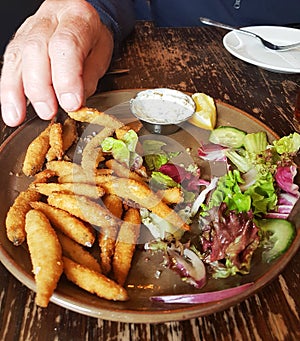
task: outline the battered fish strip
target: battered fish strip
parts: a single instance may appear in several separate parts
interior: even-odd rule
[[[96,175],[94,181],[95,179],[95,183],[100,186],[103,187],[102,184],[106,183],[107,182],[112,182],[119,177],[115,176],[116,175]]]
[[[71,194],[57,193],[52,193],[48,198],[48,204],[66,211],[75,216],[91,224],[99,227],[109,234],[109,230],[113,228],[118,225],[118,221],[106,208],[91,200],[85,197]]]
[[[101,197],[105,194],[105,190],[99,186],[89,184],[81,183],[65,183],[61,184],[57,183],[35,183],[30,185],[30,188],[35,190],[40,193],[47,196],[54,192],[61,192],[70,194],[74,194],[86,196],[90,198],[97,199]]]
[[[100,176],[111,175],[115,172],[111,169],[103,168],[99,169],[97,169],[96,172],[95,176]]]
[[[70,182],[83,183],[94,184],[94,175],[90,177],[88,177],[88,176],[81,166],[75,163],[68,161],[58,161],[54,160],[46,163],[46,168],[55,172],[59,183],[72,183]]]
[[[104,127],[101,131],[90,140],[86,145],[83,150],[82,155],[81,165],[83,169],[87,172],[87,175],[92,177],[94,174],[100,162],[104,160],[104,158],[102,154],[102,150],[100,146],[102,142],[105,138],[110,136],[114,133],[114,129],[109,127]]]
[[[113,170],[116,175],[120,177],[125,178],[133,179],[137,181],[143,182],[146,180],[145,179],[141,177],[141,176],[127,168],[127,167],[123,165],[114,159],[111,159],[105,162],[106,167]]]
[[[72,118],[77,121],[95,124],[109,128],[111,128],[114,130],[119,128],[123,126],[124,124],[115,117],[116,116],[105,114],[107,113],[101,112],[94,108],[83,107],[76,111],[68,112],[68,115]]]
[[[174,204],[178,204],[182,202],[183,202],[184,199],[182,191],[177,187],[171,187],[173,188],[168,188],[163,190],[159,190],[157,193],[158,196],[162,198],[162,199],[167,205]]]
[[[58,177],[57,181],[62,184],[67,183],[81,183],[90,184],[94,184],[94,179],[88,177],[84,172],[80,173],[63,175]]]
[[[44,164],[46,155],[50,146],[49,141],[49,135],[51,127],[51,123],[47,128],[38,135],[28,146],[22,168],[23,172],[26,176],[34,176],[37,172],[41,170]]]
[[[99,133],[88,142],[83,151],[81,164],[84,169],[89,172],[93,172],[98,167],[99,162],[103,160],[102,153],[100,146],[102,141],[107,137],[112,135],[115,130],[125,125],[114,116],[106,114],[106,113],[98,111],[97,109],[93,108],[82,107],[81,109],[72,112],[68,112],[69,116],[77,121],[100,125],[104,127]]]
[[[78,174],[74,177],[73,174],[64,175],[59,177],[58,178],[58,182],[61,183],[83,183],[101,185],[101,182],[106,181],[108,180],[106,179],[113,179],[112,174],[113,174],[113,170],[109,169],[96,169],[94,176],[87,177],[86,173]],[[98,176],[100,178],[97,180]]]
[[[141,218],[138,210],[133,208],[129,208],[124,217],[124,221],[120,228],[117,239],[113,260],[113,271],[116,282],[122,286],[124,285],[130,269],[132,260],[135,250],[140,231]]]
[[[143,124],[138,120],[131,122],[117,129],[116,130],[115,134],[117,139],[121,139],[122,140],[124,136],[129,130],[133,130],[136,132],[140,131],[140,130],[143,126]]]
[[[105,206],[113,215],[119,219],[121,219],[123,213],[123,209],[122,200],[117,196],[112,194],[108,194],[103,197],[103,202]]]
[[[25,217],[27,212],[31,209],[30,202],[33,201],[37,201],[41,199],[41,194],[36,191],[32,189],[27,189],[27,190],[20,192],[18,196],[15,198],[14,202],[10,207],[6,217],[5,223],[6,227],[6,231],[8,239],[16,246],[22,244],[26,238],[25,227]],[[43,170],[35,175],[35,179],[33,183],[38,182],[46,182],[56,174],[50,170]]]
[[[25,219],[27,212],[31,209],[30,202],[33,201],[39,201],[42,195],[34,190],[25,190],[27,191],[20,192],[12,205],[11,205],[7,214],[5,223],[6,225],[6,233],[9,240],[16,246],[20,245],[24,242],[26,238],[25,225]]]
[[[46,163],[46,168],[55,172],[58,177],[67,176],[67,175],[71,175],[76,179],[77,174],[78,176],[85,175],[84,171],[81,166],[75,163],[68,161],[61,161],[53,160],[55,161],[50,161]]]
[[[79,244],[62,233],[57,232],[57,235],[61,245],[62,249],[63,255],[80,264],[100,273],[101,273],[101,269],[100,265],[97,260],[93,257],[91,253],[86,250]]]
[[[190,230],[190,226],[184,222],[180,216],[173,210],[163,202],[160,199],[146,184],[130,179],[122,178],[118,178],[113,181],[106,182],[102,184],[107,193],[114,194],[128,201],[132,201],[136,203],[141,207],[146,208],[156,214],[160,217],[164,219],[176,227],[180,228],[184,230]]]
[[[98,241],[100,249],[100,256],[102,271],[104,274],[108,274],[111,270],[111,263],[114,252],[116,240],[119,228],[119,224],[108,230],[100,229],[98,237]],[[106,207],[116,218],[121,219],[123,213],[123,209],[122,200],[118,196],[114,195],[107,195],[103,198],[103,202]],[[106,233],[109,232],[109,234]]]
[[[57,174],[53,171],[49,169],[44,169],[43,171],[39,172],[35,175],[35,178],[32,184],[39,183],[45,183],[49,181],[49,179],[54,178],[56,175]]]
[[[63,144],[62,131],[62,127],[61,123],[53,123],[50,128],[49,137],[49,143],[50,147],[46,155],[46,157],[47,161],[51,161],[57,159],[57,160],[61,160],[63,156]]]
[[[68,117],[64,122],[63,125],[63,132],[62,136],[63,142],[63,151],[66,152],[73,144],[77,139],[78,137],[77,129],[76,125],[76,121]]]
[[[73,261],[67,257],[63,257],[64,267],[64,272],[67,278],[74,283],[83,289],[100,297],[108,300],[119,301],[125,301],[129,299],[127,291],[121,286],[116,283],[102,274],[92,270]]]
[[[70,238],[83,246],[90,247],[94,244],[95,240],[95,232],[93,228],[89,225],[67,212],[58,208],[51,206],[46,203],[39,201],[35,201],[30,203],[31,207],[44,213],[54,227],[62,232]]]
[[[112,180],[116,177],[112,176],[114,170],[106,169],[97,169],[93,172],[86,172],[80,165],[67,161],[52,161],[46,163],[46,168],[53,171],[58,177],[58,183],[82,183],[102,185],[100,184],[109,180]]]
[[[31,210],[26,215],[25,228],[27,236],[27,242],[31,260],[32,263],[36,286],[36,298],[35,300],[36,304],[42,307],[47,307],[51,297],[57,285],[59,279],[63,271],[62,251],[61,246],[56,234],[45,215],[41,211]]]

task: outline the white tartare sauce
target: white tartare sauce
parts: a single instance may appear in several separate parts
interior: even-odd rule
[[[135,98],[130,101],[130,108],[132,113],[139,119],[150,123],[159,124],[178,124],[190,118],[195,111],[195,103],[191,97],[177,90],[162,88],[157,89],[152,89],[139,92]]]

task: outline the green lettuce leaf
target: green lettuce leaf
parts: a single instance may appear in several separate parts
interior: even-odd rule
[[[274,184],[274,180],[272,174],[269,172],[265,174],[260,174],[253,185],[249,186],[245,191],[242,191],[241,186],[244,182],[239,171],[237,170],[229,171],[229,172],[219,179],[216,189],[215,189],[207,206],[203,206],[204,212],[211,208],[221,205],[222,201],[226,203],[229,210],[233,210],[237,212],[247,212],[252,209],[254,215],[260,215],[265,214],[269,211],[275,209],[277,204],[277,196]]]
[[[294,133],[287,136],[285,136],[276,141],[273,142],[273,144],[276,150],[279,154],[288,153],[297,153],[300,148],[300,134],[299,134],[296,132],[294,132]]]
[[[112,137],[106,137],[101,144],[101,147],[104,152],[111,152],[114,158],[119,161],[126,164],[128,166],[129,166],[130,158],[130,152],[125,142],[121,140],[116,139]]]
[[[160,167],[167,163],[174,157],[178,156],[181,152],[167,152],[162,149],[166,144],[164,142],[156,140],[144,140],[142,144],[144,153],[144,159],[146,166],[150,171],[154,171],[159,170]]]
[[[144,156],[144,160],[148,169],[151,171],[158,170],[162,165],[166,164],[169,160],[169,159],[168,155],[164,154],[150,154]]]
[[[138,157],[138,155],[135,151],[138,140],[138,136],[134,130],[130,130],[125,133],[122,139],[117,139],[110,137],[105,138],[101,144],[101,147],[104,152],[111,152],[114,158],[118,161],[125,164],[129,167],[135,162]]]
[[[180,185],[176,182],[169,176],[162,173],[163,172],[154,171],[153,173],[152,171],[150,182],[152,187],[161,188],[159,189],[174,187],[179,187]]]
[[[233,210],[239,212],[248,212],[251,207],[251,197],[247,194],[242,193],[240,186],[244,181],[241,176],[241,174],[238,170],[230,171],[219,179],[217,186],[212,195],[207,207],[205,207],[205,211],[209,209],[216,206],[220,206],[222,202],[226,203],[229,210]]]
[[[154,238],[156,239],[158,238],[162,240],[166,238],[168,238],[169,235],[173,236],[176,240],[179,240],[182,236],[184,232],[183,230],[171,224],[164,219],[144,208],[141,208],[140,211],[142,222],[149,230]]]
[[[160,154],[162,151],[162,147],[163,147],[167,144],[163,142],[158,140],[144,140],[142,143],[143,148],[144,152],[145,155],[152,154]]]
[[[131,152],[135,152],[137,143],[138,143],[138,136],[136,132],[134,130],[130,129],[124,135],[122,139],[122,140],[126,145],[129,151]]]
[[[251,197],[252,204],[252,208],[254,215],[258,215],[265,214],[269,211],[275,209],[277,202],[277,196],[274,185],[274,180],[272,175],[270,172],[260,176],[253,185],[252,185],[244,192]]]

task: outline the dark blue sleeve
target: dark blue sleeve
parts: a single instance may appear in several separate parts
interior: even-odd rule
[[[134,7],[133,0],[87,0],[98,12],[100,16],[102,22],[113,32],[114,36],[115,44],[117,45],[130,33],[133,28],[135,21]]]
[[[157,26],[164,26],[169,27],[176,26],[180,27],[185,26],[197,26],[201,25],[199,18],[200,16],[209,18],[229,24],[237,26],[262,25],[283,25],[300,23],[300,0],[225,0],[184,0],[151,0],[151,13],[154,21]],[[147,0],[138,0],[145,2]]]

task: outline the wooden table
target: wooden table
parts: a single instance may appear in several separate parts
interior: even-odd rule
[[[136,29],[126,42],[120,52],[120,58],[115,61],[113,67],[130,68],[129,74],[104,77],[99,84],[99,91],[104,91],[133,88],[167,87],[190,92],[204,92],[222,101],[244,110],[263,122],[280,135],[288,134],[298,129],[293,117],[294,102],[299,86],[300,75],[274,73],[266,71],[237,59],[228,53],[222,45],[222,38],[225,32],[220,29],[206,27],[200,28],[183,28],[177,29],[155,28],[148,22],[137,24]],[[1,263],[0,268],[0,339],[5,341],[20,340],[142,340],[269,340],[300,340],[300,252],[298,252],[282,273],[273,282],[245,301],[224,311],[207,316],[179,322],[172,322],[157,324],[140,324],[112,322],[85,316],[65,309],[52,303],[45,309],[38,308],[34,302],[35,294],[24,286],[7,271]],[[1,124],[1,143],[14,129],[5,127]]]

